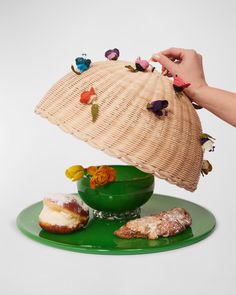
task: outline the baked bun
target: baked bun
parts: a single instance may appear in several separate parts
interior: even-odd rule
[[[87,205],[83,203],[83,202],[78,196],[71,194],[54,194],[47,197],[43,199],[43,208],[39,216],[39,225],[45,230],[54,233],[69,233],[77,230],[86,225],[88,221],[89,217],[89,211]]]

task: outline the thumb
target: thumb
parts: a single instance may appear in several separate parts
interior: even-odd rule
[[[160,54],[154,54],[151,59],[152,61],[157,62],[158,62],[174,76],[176,74],[178,65],[175,63],[169,58],[164,55],[159,53]]]

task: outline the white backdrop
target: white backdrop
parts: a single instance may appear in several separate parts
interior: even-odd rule
[[[213,172],[200,180],[198,191],[191,193],[156,178],[156,192],[184,198],[205,206],[215,214],[218,224],[214,234],[200,243],[178,250],[156,254],[128,256],[103,256],[74,253],[44,246],[26,238],[16,229],[15,218],[23,208],[41,199],[45,193],[56,192],[73,192],[76,186],[63,176],[65,168],[77,162],[85,166],[93,164],[120,164],[120,160],[110,157],[65,133],[33,113],[34,107],[49,88],[62,76],[69,71],[74,58],[85,52],[94,61],[103,59],[104,53],[107,49],[117,47],[121,52],[121,59],[132,60],[138,56],[149,58],[152,53],[171,47],[194,48],[203,55],[206,77],[209,85],[236,92],[235,57],[236,48],[235,35],[236,19],[235,14],[236,6],[235,1],[156,1],[112,1],[59,1],[29,1],[8,1],[0,0],[0,7],[0,126],[1,142],[0,165],[1,193],[0,294],[50,294],[67,295],[84,292],[88,294],[147,294],[152,292],[170,294],[236,294],[235,279],[236,268],[235,209],[236,204],[235,171],[236,162],[235,157],[236,137],[235,129],[205,110],[198,111],[203,125],[203,130],[216,138],[216,149],[214,153],[209,153],[207,157],[213,165]]]

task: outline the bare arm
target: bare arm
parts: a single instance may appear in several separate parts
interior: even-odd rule
[[[234,93],[219,89],[207,86],[203,86],[195,90],[195,92],[192,98],[195,102],[208,110],[223,120],[232,125],[236,128],[236,94]]]
[[[219,89],[208,86],[205,79],[202,63],[202,56],[194,50],[183,49],[177,48],[171,48],[153,55],[151,59],[152,61],[159,62],[162,66],[162,71],[165,71],[169,77],[176,75],[180,76],[186,82],[190,82],[191,86],[185,89],[184,91],[192,101],[205,108],[223,120],[236,127],[236,93],[234,93]]]

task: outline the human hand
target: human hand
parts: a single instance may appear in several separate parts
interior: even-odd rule
[[[185,81],[191,83],[191,85],[183,91],[189,96],[190,100],[194,100],[196,94],[199,89],[207,85],[204,74],[202,62],[202,56],[194,50],[185,49],[177,48],[172,48],[153,54],[150,61],[159,62],[162,66],[162,72],[165,72],[167,76],[171,77],[177,75]]]

